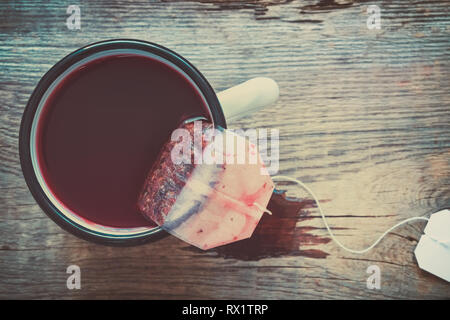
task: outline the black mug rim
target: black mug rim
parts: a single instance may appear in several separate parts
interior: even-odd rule
[[[80,238],[100,244],[119,246],[129,246],[142,244],[159,239],[168,233],[158,227],[136,236],[103,237],[98,233],[67,219],[56,207],[45,194],[34,172],[30,150],[31,130],[34,118],[40,101],[50,85],[68,68],[79,61],[93,54],[107,50],[120,49],[136,49],[154,54],[174,64],[187,74],[198,87],[204,96],[211,114],[213,122],[226,129],[226,121],[219,101],[212,87],[203,75],[186,59],[172,50],[158,44],[142,40],[128,39],[111,39],[90,44],[74,51],[59,61],[41,78],[29,99],[22,116],[19,134],[19,153],[23,176],[32,195],[45,214],[63,229]]]

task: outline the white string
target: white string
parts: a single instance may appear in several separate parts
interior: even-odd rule
[[[296,183],[302,187],[307,191],[308,191],[313,198],[316,203],[323,220],[328,232],[333,240],[338,246],[347,251],[353,253],[358,254],[362,254],[367,252],[373,248],[389,233],[398,227],[406,223],[413,221],[420,220],[429,221],[429,219],[425,217],[414,217],[406,219],[398,223],[384,232],[372,245],[364,249],[360,250],[354,250],[347,247],[340,242],[335,236],[331,230],[327,222],[326,218],[322,209],[319,201],[317,197],[311,189],[307,187],[304,183],[294,178],[286,176],[279,175],[271,178],[275,180],[279,179],[291,181]]]

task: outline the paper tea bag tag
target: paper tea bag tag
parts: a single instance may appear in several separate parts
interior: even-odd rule
[[[424,235],[422,235],[418,244],[415,250],[415,255],[420,268],[433,274],[450,282],[450,211],[447,209],[432,214],[424,230]]]
[[[173,142],[175,131],[170,142],[165,145],[155,165],[150,171],[137,205],[141,212],[171,234],[197,247],[205,250],[247,238],[251,236],[263,214],[274,189],[274,185],[264,165],[255,145],[245,138],[225,129],[215,129],[207,123],[196,121],[195,124],[189,123],[180,128],[188,132],[178,134],[183,138],[201,138],[201,143],[188,148],[180,146],[181,141]],[[198,151],[199,154],[187,157],[185,154],[180,156],[180,151]],[[189,159],[195,163],[185,163]],[[198,128],[199,122],[203,126]]]

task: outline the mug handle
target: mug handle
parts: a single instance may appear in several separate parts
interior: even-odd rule
[[[278,99],[279,93],[279,88],[276,82],[269,78],[261,77],[257,77],[225,90],[217,94],[217,96],[221,105],[226,121],[233,120],[257,111],[268,105],[273,103]]]

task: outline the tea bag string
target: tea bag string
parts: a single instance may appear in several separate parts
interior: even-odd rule
[[[414,221],[421,220],[425,221],[429,221],[429,218],[420,216],[406,219],[396,224],[384,232],[373,244],[366,248],[361,250],[355,250],[347,247],[340,242],[335,236],[328,224],[326,218],[319,201],[317,197],[312,190],[308,187],[302,182],[294,178],[282,175],[272,176],[272,180],[287,180],[293,182],[302,187],[312,196],[317,205],[317,207],[320,213],[327,230],[333,241],[340,247],[346,251],[352,253],[358,254],[362,254],[367,252],[374,248],[384,237],[398,227],[404,224]]]

